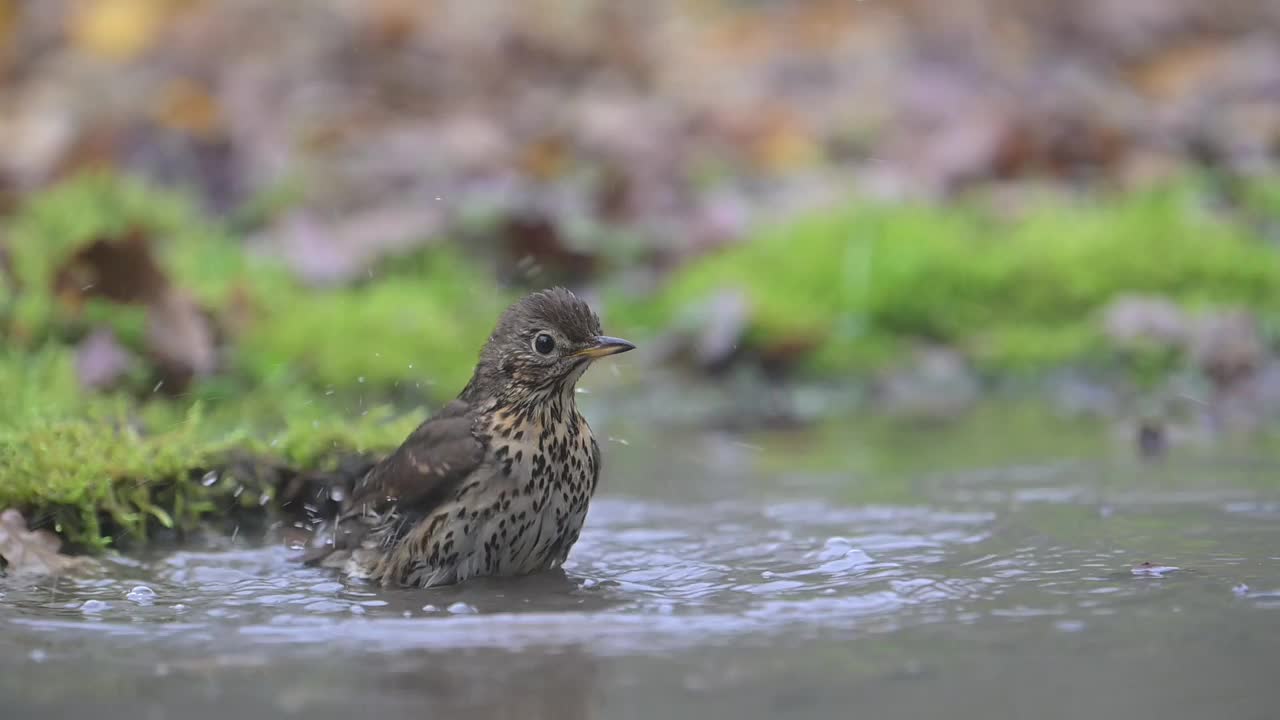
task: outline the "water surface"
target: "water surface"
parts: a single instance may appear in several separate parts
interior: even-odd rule
[[[202,545],[110,560],[97,578],[52,581],[0,578],[0,691],[7,718],[88,715],[99,718],[404,717],[637,718],[891,717],[1006,718],[1273,718],[1280,699],[1280,467],[1262,451],[1181,452],[1156,465],[1140,463],[1102,427],[1028,424],[1023,417],[999,414],[949,429],[836,426],[800,432],[702,434],[601,421],[608,469],[605,486],[564,574],[424,591],[386,590],[342,582],[327,571],[297,567],[285,546],[215,537]]]

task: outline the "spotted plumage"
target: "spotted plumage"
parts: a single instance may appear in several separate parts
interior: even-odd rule
[[[374,467],[359,481],[335,523],[317,536],[323,544],[306,554],[307,563],[343,568],[347,574],[385,585],[428,587],[461,582],[471,577],[524,575],[560,566],[576,542],[600,476],[600,449],[575,402],[575,384],[593,360],[632,349],[630,342],[601,335],[600,321],[587,304],[566,290],[557,288],[529,295],[506,310],[482,351],[472,378],[456,399],[419,426],[396,451]]]

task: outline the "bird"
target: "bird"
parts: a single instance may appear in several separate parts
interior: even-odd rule
[[[599,317],[586,302],[565,288],[556,287],[529,294],[506,308],[481,351],[470,380],[455,398],[419,425],[396,450],[369,469],[351,490],[333,521],[317,535],[320,543],[301,558],[306,565],[341,569],[346,576],[384,586],[426,588],[457,584],[472,578],[528,575],[560,567],[577,541],[601,474],[601,449],[575,402],[576,384],[593,361],[635,349],[633,342],[602,334]]]

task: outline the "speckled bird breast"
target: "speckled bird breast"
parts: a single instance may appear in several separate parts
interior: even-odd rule
[[[558,398],[538,405],[537,411],[519,406],[490,413],[478,431],[488,435],[490,446],[486,460],[458,488],[453,497],[403,535],[394,550],[384,556],[373,574],[385,584],[428,586],[461,582],[471,577],[523,575],[560,566],[578,539],[599,475],[599,453],[589,427],[572,402]]]

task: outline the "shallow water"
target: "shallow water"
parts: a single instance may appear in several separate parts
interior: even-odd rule
[[[952,429],[833,427],[811,432],[737,435],[667,431],[604,422],[607,480],[564,574],[424,591],[382,591],[291,564],[289,548],[220,539],[205,547],[109,561],[101,577],[53,582],[0,578],[0,690],[6,718],[89,714],[110,718],[343,717],[372,712],[384,717],[659,718],[853,717],[1046,718],[1273,718],[1280,710],[1280,466],[1258,451],[1177,454],[1157,466],[1139,463],[1097,427],[1041,425],[998,413]]]

